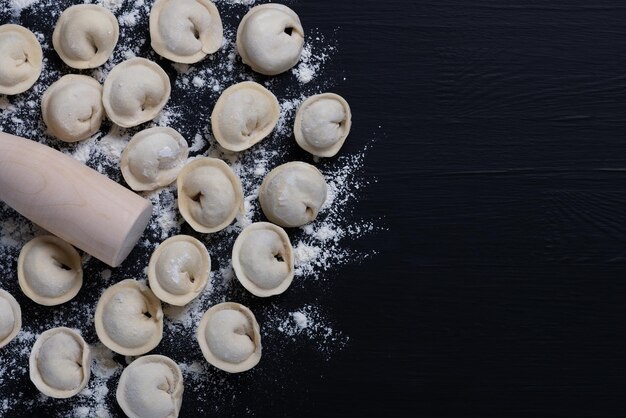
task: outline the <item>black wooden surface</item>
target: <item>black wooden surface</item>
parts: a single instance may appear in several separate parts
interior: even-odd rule
[[[514,416],[609,417],[624,416],[626,295],[624,249],[626,226],[625,128],[626,104],[626,6],[617,2],[497,1],[360,1],[361,7],[337,6],[334,17],[347,15],[340,34],[344,60],[362,70],[347,80],[345,88],[362,93],[355,113],[380,122],[387,137],[377,145],[368,171],[380,177],[363,209],[386,216],[392,233],[373,243],[382,253],[365,268],[346,269],[347,285],[334,292],[337,298],[347,297],[356,287],[355,308],[372,326],[373,333],[354,325],[354,346],[344,354],[352,359],[353,366],[339,365],[334,375],[349,374],[354,389],[340,405],[370,411],[411,412],[417,416]]]
[[[240,415],[247,411],[266,416],[402,415],[425,416],[616,417],[626,415],[624,396],[626,373],[626,291],[624,245],[626,241],[626,5],[616,1],[536,1],[393,0],[303,1],[292,4],[303,20],[327,32],[337,26],[339,52],[330,65],[347,77],[335,90],[350,97],[355,124],[345,152],[356,151],[373,136],[378,139],[368,155],[365,176],[378,179],[355,209],[355,216],[382,216],[389,230],[354,244],[356,248],[376,249],[379,254],[364,264],[338,267],[332,287],[321,290],[339,328],[351,337],[348,347],[326,363],[306,353],[285,372],[287,384],[266,382],[239,397],[227,414]]]

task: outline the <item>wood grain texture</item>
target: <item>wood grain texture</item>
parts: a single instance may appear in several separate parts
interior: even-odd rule
[[[364,331],[353,330],[356,357],[369,365],[355,377],[362,389],[364,409],[394,414],[409,411],[420,416],[520,416],[607,417],[623,415],[625,363],[623,330],[626,324],[624,269],[626,186],[624,143],[626,104],[624,5],[613,2],[497,1],[401,1],[365,2],[356,7],[345,2],[349,17],[339,33],[344,61],[364,70],[347,78],[345,89],[366,86],[353,113],[377,119],[385,138],[378,141],[367,171],[380,181],[370,189],[365,211],[386,217],[391,233],[375,242],[381,254],[365,269],[342,274],[342,283],[348,282],[370,301],[357,303],[379,337],[373,343]]]
[[[237,405],[232,405],[233,416],[252,410],[263,416],[411,415],[429,417],[613,417],[625,415],[624,384],[626,376],[626,283],[625,277],[626,199],[626,5],[613,1],[500,0],[496,1],[353,0],[337,2],[319,0],[290,2],[306,26],[331,34],[335,26],[339,52],[325,70],[347,78],[332,90],[348,98],[353,111],[353,129],[344,152],[355,152],[374,139],[363,174],[374,182],[354,210],[354,219],[382,217],[389,230],[353,245],[355,250],[377,249],[378,255],[363,264],[343,266],[328,277],[333,289],[311,285],[310,298],[317,298],[351,339],[348,348],[324,363],[309,348],[302,347],[302,362],[283,373],[286,382],[298,378],[299,386],[263,381],[242,386]],[[192,417],[193,408],[182,411]]]
[[[135,246],[149,222],[152,214],[152,204],[147,200],[64,154],[34,141],[0,132],[0,199],[31,221],[53,234],[113,267],[119,266]]]

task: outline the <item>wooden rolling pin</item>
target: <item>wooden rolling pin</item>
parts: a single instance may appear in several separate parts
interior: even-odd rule
[[[152,213],[152,206],[150,202],[72,158],[51,148],[30,140],[0,132],[0,199],[36,224],[113,267],[119,266],[137,243],[149,221]]]

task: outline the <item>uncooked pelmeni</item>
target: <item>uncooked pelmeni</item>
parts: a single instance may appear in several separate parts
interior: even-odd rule
[[[174,129],[166,127],[156,127],[141,131],[134,136],[123,151],[120,162],[121,171],[125,180],[134,191],[149,191],[169,185],[175,180],[188,157],[189,152],[187,142],[183,136]]]
[[[57,138],[67,142],[76,142],[87,138],[95,134],[100,129],[101,123],[105,115],[102,103],[102,86],[93,78],[81,75],[65,75],[50,86],[44,93],[41,106],[43,119],[50,132]]]
[[[50,235],[35,237],[22,248],[18,259],[17,274],[20,287],[26,296],[38,304],[49,306],[57,305],[68,301],[75,297],[83,284],[83,272],[80,255],[75,248],[60,238]]]
[[[320,209],[326,200],[327,194],[327,185],[323,176],[318,169],[311,165],[303,162],[290,162],[277,167],[270,172],[264,179],[259,190],[259,200],[264,214],[271,222],[284,227],[299,227],[314,221]]]
[[[3,347],[13,340],[20,330],[21,328],[21,310],[19,304],[11,294],[4,290],[0,289],[0,348]]]
[[[221,47],[223,39],[223,27],[219,12],[215,5],[210,0],[157,0],[152,7],[150,14],[150,26],[151,46],[158,54],[175,62],[189,64],[198,62],[210,54],[214,53]]]
[[[341,96],[331,93],[326,93],[313,96],[304,101],[299,108],[295,118],[294,129],[295,138],[300,147],[314,155],[322,157],[331,157],[337,154],[345,142],[351,128],[351,111],[349,105]]]
[[[182,402],[184,388],[182,372],[177,364],[168,357],[161,355],[147,355],[134,360],[122,373],[116,391],[116,400],[126,415],[131,418],[174,418],[178,417]]]
[[[211,116],[212,130],[215,138],[222,147],[231,151],[242,151],[251,147],[269,135],[275,127],[278,122],[280,114],[280,108],[277,98],[268,90],[256,82],[249,81],[236,84],[226,89],[217,101]]]
[[[203,243],[188,235],[178,235],[168,239],[159,245],[152,255],[149,264],[147,273],[151,289],[159,299],[172,305],[181,306],[186,305],[203,291],[208,281],[211,265],[210,255]]]
[[[296,65],[300,58],[304,43],[304,31],[298,16],[293,10],[286,6],[279,4],[270,3],[254,7],[244,16],[238,28],[236,43],[237,50],[241,56],[244,63],[251,66],[254,71],[267,75],[276,75],[284,72]]]
[[[178,206],[181,214],[195,231],[205,233],[211,233],[219,231],[225,228],[235,219],[236,215],[243,212],[243,190],[239,179],[228,165],[219,159],[202,157],[187,164],[180,173],[177,180],[178,196]]]
[[[226,302],[211,307],[203,316],[199,324],[197,332],[197,339],[204,356],[209,363],[218,368],[230,373],[237,373],[246,371],[257,365],[260,360],[262,351],[260,329],[255,317],[248,308],[238,303]]]
[[[136,126],[155,118],[163,108],[169,99],[171,88],[168,76],[158,64],[143,58],[132,58],[117,65],[111,70],[104,83],[103,96],[103,104],[109,118],[118,125],[126,128]]]
[[[86,69],[99,67],[107,61],[112,54],[119,38],[119,27],[116,17],[107,9],[98,5],[82,4],[69,7],[63,11],[56,24],[52,37],[53,47],[64,62],[71,67],[78,69]]]
[[[36,341],[31,351],[29,361],[29,369],[30,379],[43,394],[55,398],[69,398],[80,392],[87,384],[90,376],[91,354],[89,347],[79,333],[71,329],[63,327],[58,327],[43,332]]]
[[[235,241],[232,253],[232,264],[237,278],[244,287],[256,296],[265,297],[276,295],[284,292],[290,285],[294,276],[294,257],[293,248],[285,230],[273,224],[265,222],[251,224],[243,230]]]
[[[0,25],[0,94],[13,95],[21,93],[29,89],[38,79],[42,69],[42,64],[43,56],[41,47],[35,35],[29,30],[22,26],[11,24]]]
[[[135,356],[144,354],[156,347],[162,338],[163,326],[163,314],[160,301],[148,287],[132,279],[126,279],[108,288],[102,295],[97,305],[94,319],[96,332],[101,342],[110,349],[122,355]]]

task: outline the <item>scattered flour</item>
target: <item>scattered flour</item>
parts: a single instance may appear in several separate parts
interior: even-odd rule
[[[205,86],[206,84],[206,80],[198,76],[194,76],[192,83],[195,87],[200,88]]]
[[[308,319],[305,313],[299,312],[295,312],[291,314],[298,328],[303,329],[308,327],[309,323]]]
[[[217,0],[214,2],[219,3],[231,4],[246,5],[252,5],[256,3],[256,0]]]
[[[9,1],[11,9],[13,10],[14,14],[20,14],[18,13],[22,11],[21,10],[31,6],[32,5],[39,2],[41,0],[11,0]]]
[[[258,191],[264,176],[274,167],[289,161],[294,152],[300,152],[292,138],[293,119],[300,104],[310,95],[326,91],[336,82],[324,73],[325,64],[336,51],[334,36],[327,37],[314,28],[307,29],[307,40],[300,64],[284,76],[269,79],[257,76],[242,64],[235,47],[235,32],[239,19],[256,0],[216,0],[225,25],[223,49],[197,64],[167,64],[161,60],[172,81],[172,98],[163,112],[154,120],[138,128],[124,129],[105,121],[99,134],[75,144],[63,143],[48,135],[40,114],[40,98],[47,87],[68,71],[61,65],[45,60],[41,77],[31,90],[16,96],[0,96],[0,130],[33,139],[59,150],[121,183],[119,164],[120,156],[128,142],[141,129],[154,126],[169,126],[179,131],[190,143],[190,160],[205,155],[225,160],[241,179],[244,192],[244,211],[231,226],[216,234],[195,234],[183,221],[177,209],[176,184],[142,195],[153,203],[154,211],[151,221],[131,261],[113,270],[89,256],[83,258],[86,279],[78,296],[58,309],[37,306],[24,311],[24,325],[16,340],[4,348],[0,360],[0,415],[52,406],[57,416],[115,417],[115,388],[122,370],[131,359],[116,355],[99,343],[93,327],[93,316],[98,298],[104,289],[122,279],[131,277],[146,282],[147,257],[165,238],[182,233],[195,235],[205,243],[210,252],[213,266],[209,283],[201,295],[185,307],[165,306],[164,336],[156,352],[173,357],[180,366],[186,381],[185,395],[206,401],[207,408],[196,413],[223,415],[237,395],[232,378],[214,371],[190,342],[195,340],[196,327],[205,311],[212,305],[229,300],[252,301],[235,278],[230,259],[233,243],[242,229],[254,222],[264,220],[258,201]],[[354,219],[350,212],[368,183],[362,175],[368,148],[331,159],[310,159],[324,175],[328,184],[328,198],[315,223],[288,231],[294,248],[296,279],[289,292],[306,294],[307,280],[326,281],[338,264],[359,262],[372,254],[354,252],[347,243],[377,231],[376,220]],[[28,383],[28,355],[37,335],[55,325],[81,329],[93,349],[92,376],[87,387],[76,397],[67,401],[55,400],[18,388]],[[246,80],[260,81],[280,99],[281,115],[274,133],[252,149],[236,154],[226,152],[218,146],[211,133],[210,118],[212,107],[223,90],[231,85]],[[306,295],[306,305],[288,308],[272,303],[256,304],[254,311],[260,321],[265,351],[275,347],[309,347],[332,359],[333,352],[344,348],[350,339],[336,328],[323,305]],[[120,24],[120,40],[112,58],[101,67],[87,72],[102,83],[114,65],[136,55],[158,60],[149,43],[148,20],[152,0],[84,0],[106,7],[116,15]],[[15,268],[21,247],[32,238],[45,233],[0,202],[0,273],[4,279],[2,287],[14,294],[20,303],[28,303],[15,282]],[[0,6],[0,18],[10,17],[18,24],[21,9],[41,10],[43,32],[34,31],[47,55],[53,51],[49,41],[53,25],[65,6],[52,0],[12,0]],[[289,365],[272,364],[264,370],[278,370]]]
[[[323,36],[319,34],[313,34],[314,39],[314,43],[311,43],[311,41],[307,40],[302,52],[300,63],[291,70],[301,84],[306,84],[312,81],[320,71],[325,63],[330,57],[330,52],[334,52],[334,47],[330,46],[321,51],[317,51],[314,47],[324,40]]]
[[[308,304],[295,311],[287,312],[279,309],[270,317],[271,325],[279,332],[293,340],[303,337],[313,342],[319,351],[329,354],[333,351],[330,347],[342,349],[348,342],[350,338],[334,328],[320,307],[314,305]]]
[[[125,13],[122,15],[118,17],[119,24],[122,26],[134,26],[137,22],[139,18],[139,13],[140,13],[139,9],[133,9],[132,11]]]
[[[116,11],[117,10],[123,5],[124,1],[125,0],[96,0],[95,3],[96,3],[112,11]],[[93,3],[95,2],[93,1],[85,0],[84,3]]]

